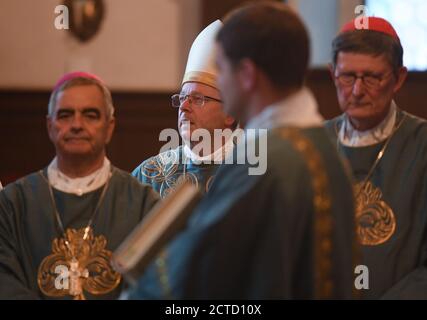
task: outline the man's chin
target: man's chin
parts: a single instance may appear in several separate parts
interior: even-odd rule
[[[179,132],[181,137],[185,143],[189,143],[191,139],[191,130],[189,128],[185,128],[181,127]]]
[[[89,157],[93,155],[93,151],[91,147],[86,145],[75,145],[71,146],[68,146],[64,148],[62,148],[61,153],[64,155],[71,157]]]
[[[379,114],[371,112],[367,112],[367,110],[363,111],[359,111],[350,112],[346,111],[346,113],[350,120],[350,121],[355,129],[360,130],[366,130],[370,129],[379,124],[382,120],[381,116]]]
[[[371,108],[367,107],[353,107],[346,110],[346,112],[347,116],[357,119],[368,119],[374,115]]]

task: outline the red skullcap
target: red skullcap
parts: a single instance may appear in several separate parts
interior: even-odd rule
[[[67,73],[60,78],[55,85],[53,91],[55,91],[63,84],[67,81],[71,80],[72,79],[80,77],[85,78],[94,79],[102,83],[104,82],[97,76],[93,74],[85,72],[69,72],[71,73]]]
[[[380,32],[388,35],[400,42],[400,40],[395,30],[391,24],[383,18],[375,17],[358,17],[344,25],[341,30],[340,33],[356,30],[370,30]],[[364,25],[364,19],[368,19],[367,25]]]

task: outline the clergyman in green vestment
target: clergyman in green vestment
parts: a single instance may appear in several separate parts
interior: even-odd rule
[[[150,186],[141,184],[129,174],[113,166],[107,158],[105,148],[112,135],[115,122],[110,91],[97,76],[83,72],[73,72],[66,75],[59,80],[51,95],[47,123],[49,136],[56,149],[56,156],[48,167],[9,184],[0,193],[0,299],[113,299],[118,297],[123,287],[122,276],[112,268],[110,262],[111,254],[140,221],[158,200],[158,195]]]
[[[327,122],[326,125],[339,151],[348,161],[351,166],[355,185],[357,238],[362,247],[360,263],[364,265],[367,276],[361,285],[362,297],[368,299],[388,298],[395,299],[427,299],[427,228],[427,122],[400,109],[393,99],[405,81],[408,71],[403,65],[403,49],[398,36],[392,25],[382,18],[365,17],[362,27],[357,19],[346,24],[333,42],[333,56],[331,71],[337,91],[338,100],[343,114]]]
[[[190,50],[186,68],[182,82],[181,92],[172,96],[172,106],[178,109],[178,126],[179,134],[184,143],[143,161],[131,174],[141,182],[150,184],[163,198],[173,190],[180,181],[189,180],[203,192],[207,192],[212,182],[217,168],[232,152],[234,145],[235,137],[241,130],[236,130],[237,122],[224,112],[220,94],[217,83],[217,71],[214,59],[214,36],[222,24],[218,19],[204,29],[195,39]],[[224,140],[217,135],[217,144],[215,144],[215,131],[224,133]],[[209,134],[199,139],[198,132]]]

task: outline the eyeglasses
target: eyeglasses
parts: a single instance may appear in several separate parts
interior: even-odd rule
[[[383,75],[379,75],[369,74],[358,76],[354,74],[350,73],[346,73],[336,76],[335,77],[342,86],[349,86],[347,87],[353,86],[357,79],[361,79],[363,84],[369,89],[378,89],[380,86],[382,81],[389,75],[393,73],[394,72],[390,72]]]
[[[175,94],[171,96],[171,102],[173,107],[177,108],[181,106],[187,99],[189,99],[189,103],[201,107],[208,101],[214,101],[222,103],[223,102],[219,99],[218,99],[200,94]]]

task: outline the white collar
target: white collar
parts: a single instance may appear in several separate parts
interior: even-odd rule
[[[389,112],[383,120],[378,125],[373,128],[369,130],[363,131],[359,131],[354,128],[350,121],[349,117],[345,113],[343,116],[344,119],[338,134],[340,141],[343,145],[354,147],[358,147],[367,146],[371,145],[376,144],[386,139],[393,131],[395,125],[397,112],[397,107],[394,101],[392,101]]]
[[[63,192],[75,194],[79,196],[84,194],[95,190],[99,188],[106,183],[109,177],[111,170],[111,164],[109,160],[105,157],[102,167],[91,174],[87,176],[79,178],[71,178],[62,173],[59,169],[57,165],[57,157],[55,157],[49,165],[47,171],[49,181],[52,187]]]
[[[301,90],[282,100],[267,107],[260,113],[249,121],[245,129],[273,129],[279,127],[286,126],[305,127],[322,126],[323,118],[318,111],[317,103],[311,91],[307,88],[302,88]]]
[[[204,163],[205,164],[219,164],[223,163],[224,159],[228,158],[231,154],[233,150],[234,146],[234,137],[237,137],[242,134],[242,130],[238,128],[233,131],[233,132],[224,145],[216,150],[212,154],[205,156],[200,156],[192,151],[190,147],[186,144],[184,144],[183,151],[186,158],[191,160],[193,163],[198,164]]]

